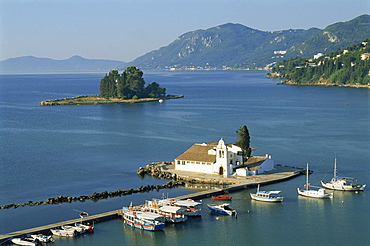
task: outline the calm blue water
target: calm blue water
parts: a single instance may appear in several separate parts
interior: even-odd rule
[[[370,184],[370,91],[366,89],[305,86],[278,86],[275,81],[263,78],[266,73],[254,71],[198,72],[149,72],[144,72],[146,83],[157,82],[166,89],[168,94],[184,94],[185,98],[156,103],[125,105],[100,105],[41,107],[38,103],[43,100],[99,93],[99,81],[105,74],[20,75],[0,75],[0,159],[1,163],[0,186],[0,205],[45,200],[50,197],[90,195],[95,192],[122,190],[149,184],[162,184],[168,181],[149,178],[140,179],[136,174],[137,168],[153,161],[172,160],[194,143],[217,141],[222,137],[228,142],[236,142],[235,131],[243,125],[247,125],[251,136],[251,145],[255,148],[254,155],[271,154],[278,164],[303,167],[308,162],[315,173],[310,178],[311,183],[319,184],[320,179],[330,179],[332,175],[333,157],[337,154],[339,174],[357,177],[360,182]],[[238,210],[238,219],[212,215],[204,208],[202,217],[188,220],[185,224],[168,226],[163,232],[143,232],[129,228],[119,219],[96,224],[96,233],[73,239],[57,239],[54,245],[187,245],[194,244],[211,245],[366,245],[370,243],[369,192],[356,193],[335,192],[333,201],[325,201],[299,198],[295,189],[306,181],[303,176],[285,182],[263,187],[263,189],[281,189],[285,198],[284,204],[263,204],[250,201],[249,190],[234,193],[231,205]],[[193,191],[179,188],[91,202],[18,208],[0,211],[0,233],[14,231],[75,218],[79,215],[75,210],[83,210],[93,214],[117,209],[130,203],[141,204],[145,199],[160,198],[164,192],[176,197]],[[210,203],[210,199],[204,199],[203,203]]]

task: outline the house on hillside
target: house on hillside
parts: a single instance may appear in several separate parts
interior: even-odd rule
[[[175,167],[176,170],[189,171],[210,174],[214,174],[226,176],[231,175],[236,175],[245,176],[258,174],[270,170],[274,169],[274,163],[271,157],[251,157],[246,160],[245,161],[242,155],[242,149],[234,144],[226,144],[222,138],[218,142],[212,142],[199,144],[195,144],[178,157],[174,159]]]
[[[365,53],[361,54],[361,60],[363,60],[370,59],[370,53]]]

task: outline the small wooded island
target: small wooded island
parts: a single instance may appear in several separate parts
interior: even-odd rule
[[[71,105],[80,105],[103,104],[132,103],[146,102],[170,99],[180,98],[184,95],[166,95],[166,89],[161,87],[157,82],[152,82],[145,87],[145,81],[143,77],[143,72],[134,66],[130,66],[125,69],[120,75],[118,70],[111,70],[100,82],[100,95],[86,95],[60,99],[48,100],[40,102],[41,107],[42,106]]]

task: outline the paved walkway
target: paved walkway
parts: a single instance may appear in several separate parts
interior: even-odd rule
[[[205,179],[211,179],[218,180],[229,181],[237,183],[264,183],[264,182],[278,179],[279,180],[284,177],[292,175],[293,173],[302,171],[303,169],[286,166],[276,165],[274,170],[269,171],[262,174],[251,176],[242,176],[230,175],[226,177],[221,175],[211,174],[207,174],[195,172],[178,170],[174,170],[174,165],[167,165],[162,167],[165,171],[173,173],[178,175],[185,176],[192,178]]]

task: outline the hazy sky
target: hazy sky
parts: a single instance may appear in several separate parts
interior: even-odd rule
[[[370,0],[0,0],[0,60],[28,55],[56,59],[66,59],[74,55],[78,55],[91,59],[109,59],[129,62],[140,56],[169,44],[179,36],[187,32],[199,29],[207,29],[225,23],[239,23],[252,28],[267,31],[273,31],[291,29],[307,29],[311,27],[325,28],[326,26],[337,22],[350,20],[360,15],[370,13]]]

